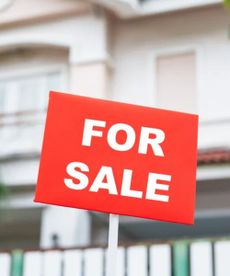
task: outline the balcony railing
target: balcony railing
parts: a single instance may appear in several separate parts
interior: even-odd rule
[[[229,260],[230,252],[230,240],[224,239],[219,240],[179,241],[155,244],[139,244],[120,247],[118,252],[117,267],[116,275],[123,276],[213,276],[226,276],[230,275],[230,264]],[[0,253],[0,275],[3,276],[105,276],[106,258],[106,249],[102,248],[83,248],[79,249],[64,249],[41,251],[24,251],[16,250],[12,252],[4,252]]]
[[[44,127],[46,110],[26,110],[28,111],[23,111],[8,113],[0,113],[0,142],[1,146],[0,151],[0,159],[13,155],[23,154],[27,154],[33,152],[40,152]]]
[[[44,122],[44,115],[46,111],[45,109],[43,110],[39,110],[30,110],[14,112],[4,113],[0,113],[0,127],[2,128],[11,127],[9,126],[16,127],[17,127],[21,125],[28,125],[31,123],[32,125],[45,123]]]

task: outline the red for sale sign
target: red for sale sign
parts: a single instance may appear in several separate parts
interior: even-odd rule
[[[133,216],[178,223],[193,224],[196,180],[197,142],[198,116],[189,114],[110,101],[84,97],[55,92],[50,92],[50,97],[47,116],[35,201],[38,202],[124,215]]]

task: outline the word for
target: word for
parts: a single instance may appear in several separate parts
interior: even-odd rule
[[[133,148],[136,140],[136,134],[134,129],[130,125],[122,123],[118,123],[111,126],[108,131],[107,136],[107,140],[108,144],[113,150],[120,151],[127,151]],[[140,138],[138,150],[138,153],[143,154],[147,154],[148,146],[152,146],[151,147],[155,156],[164,156],[162,148],[160,144],[165,140],[165,134],[162,130],[154,128],[145,127],[141,127]],[[83,134],[82,145],[90,147],[92,142],[92,137],[103,137],[103,133],[102,130],[95,130],[94,127],[106,128],[106,121],[86,119],[85,121]],[[118,143],[117,136],[120,131],[124,131],[126,134],[126,140],[122,143]]]

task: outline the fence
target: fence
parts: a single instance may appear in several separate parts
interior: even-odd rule
[[[230,276],[230,241],[223,240],[213,242],[209,241],[194,241],[196,242],[181,241],[164,244],[134,245],[126,247],[120,247],[118,253],[117,272],[117,276],[198,276]],[[22,251],[18,250],[11,252],[0,253],[0,276],[105,276],[106,253],[106,249],[100,248],[89,248],[87,249],[52,250],[46,251]]]

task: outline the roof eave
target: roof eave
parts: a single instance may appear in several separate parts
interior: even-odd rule
[[[147,0],[143,1],[135,0],[87,0],[103,7],[110,10],[114,13],[119,17],[125,19],[138,17],[142,17],[152,15],[183,10],[202,7],[215,5],[223,3],[223,0],[195,0],[197,1],[191,0],[159,0],[153,1]]]

